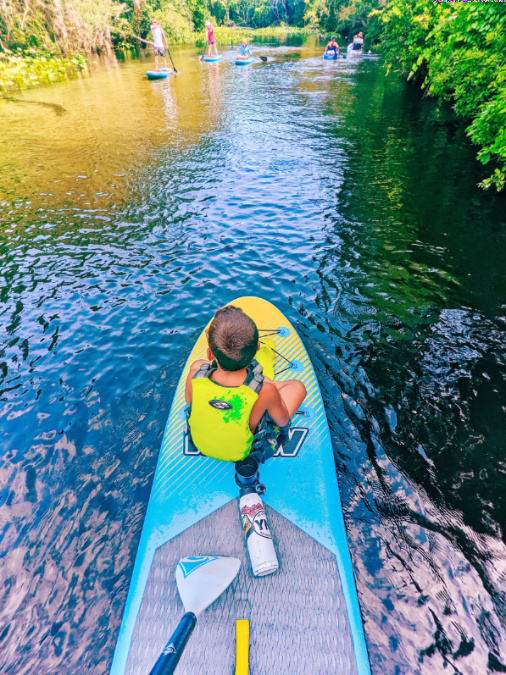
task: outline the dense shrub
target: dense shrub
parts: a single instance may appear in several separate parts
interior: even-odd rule
[[[492,166],[494,172],[481,183],[485,188],[494,185],[499,189],[505,187],[506,175],[506,12],[500,4],[480,3],[445,4],[420,1],[391,0],[386,7],[374,12],[381,25],[381,43],[385,58],[391,67],[399,68],[407,77],[420,83],[428,93],[452,101],[457,113],[471,120],[468,132],[472,140],[481,147],[478,156],[481,162]]]

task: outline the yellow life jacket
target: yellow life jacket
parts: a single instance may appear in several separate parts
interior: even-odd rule
[[[191,410],[188,422],[193,443],[202,454],[219,460],[235,462],[244,459],[250,452],[254,437],[249,426],[250,415],[263,384],[263,368],[255,359],[247,368],[247,377],[242,385],[234,387],[222,386],[209,378],[217,369],[216,361],[203,364],[192,379],[192,395]]]

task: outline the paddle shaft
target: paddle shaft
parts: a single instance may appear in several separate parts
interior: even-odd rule
[[[172,675],[175,671],[187,643],[195,627],[197,620],[195,614],[191,612],[186,612],[158,659],[149,675]]]
[[[155,47],[154,43],[150,41],[144,39],[138,36],[135,36],[137,40],[144,43],[152,46]],[[173,67],[175,73],[177,73],[178,72],[175,66],[169,49],[168,46],[166,48]]]
[[[139,41],[152,46],[154,47],[155,46],[153,42],[146,40],[138,36],[135,36],[138,41],[139,39]]]

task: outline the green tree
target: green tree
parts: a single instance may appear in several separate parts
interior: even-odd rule
[[[329,33],[333,32],[340,33],[347,41],[351,40],[354,35],[360,31],[364,32],[368,45],[374,42],[379,38],[378,20],[370,13],[386,3],[386,0],[313,0],[307,3],[304,16],[304,22],[316,29],[323,30]]]
[[[506,13],[501,6],[493,3],[471,3],[452,5],[419,1],[406,3],[401,0],[391,0],[385,8],[374,12],[382,28],[381,41],[386,60],[390,67],[398,68],[407,77],[420,83],[429,94],[451,101],[459,114],[471,120],[468,132],[472,140],[482,147],[477,155],[483,164],[495,164],[492,174],[481,183],[485,188],[494,185],[499,189],[504,187],[506,180]]]

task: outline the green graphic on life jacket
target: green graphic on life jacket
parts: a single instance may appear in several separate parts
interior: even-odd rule
[[[227,398],[223,396],[218,399],[228,403],[231,407],[230,409],[223,411],[223,417],[222,415],[223,422],[228,423],[232,421],[240,424],[245,409],[248,404],[247,399],[242,397],[239,393],[235,393]]]

